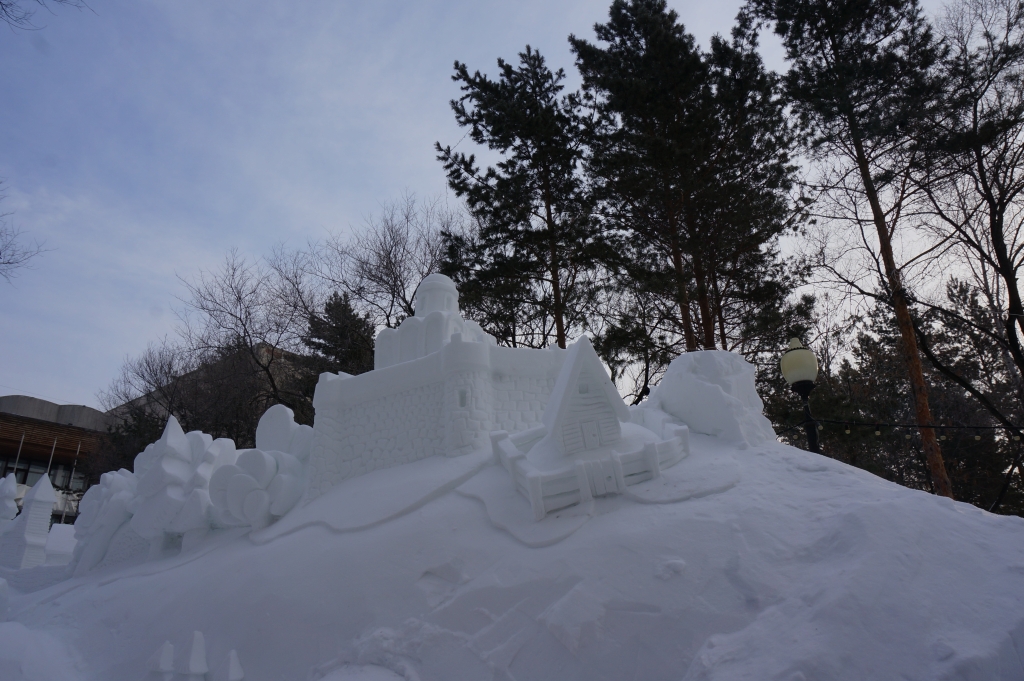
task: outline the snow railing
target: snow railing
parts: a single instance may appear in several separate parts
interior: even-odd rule
[[[509,473],[517,490],[529,500],[536,520],[542,520],[548,513],[608,494],[624,492],[626,487],[659,477],[662,469],[670,467],[689,454],[689,434],[687,426],[672,426],[669,439],[655,443],[646,443],[639,450],[623,453],[613,452],[605,459],[578,459],[555,471],[541,471],[532,464],[506,431],[493,431],[490,435],[493,451],[497,460]],[[539,427],[516,435],[516,440],[532,444],[544,436],[546,429]]]

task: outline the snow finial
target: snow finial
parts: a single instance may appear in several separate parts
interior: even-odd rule
[[[233,648],[229,653],[228,670],[228,681],[243,681],[244,677],[244,672],[240,664],[237,653]]]
[[[165,641],[163,645],[157,651],[154,667],[154,671],[162,674],[164,681],[171,681],[174,675],[174,645],[169,641]]]
[[[795,349],[799,349],[804,347],[802,343],[799,339],[794,337],[790,339],[789,345],[789,349],[793,350]]]
[[[205,641],[203,635],[200,631],[195,631],[187,669],[189,681],[203,681],[206,677],[208,670],[205,647]]]

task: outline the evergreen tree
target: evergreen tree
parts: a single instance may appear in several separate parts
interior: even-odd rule
[[[693,39],[662,0],[615,0],[611,6],[609,23],[594,26],[598,40],[608,44],[603,48],[571,35],[569,40],[590,99],[601,114],[601,127],[590,163],[591,172],[600,182],[606,211],[614,221],[627,226],[637,239],[659,250],[667,259],[673,274],[670,293],[678,311],[677,328],[684,337],[687,351],[699,347],[689,306],[692,271],[687,256],[693,245],[686,228],[696,219],[698,208],[692,197],[706,182],[702,161],[710,157],[708,127],[713,118],[710,105],[708,69]]]
[[[312,360],[319,366],[324,367],[320,371],[342,372],[354,375],[373,370],[375,329],[367,315],[360,315],[354,308],[347,293],[340,295],[335,291],[325,303],[323,315],[313,314],[309,316],[307,332],[302,339],[303,344],[313,352]]]
[[[893,252],[893,234],[898,229],[908,195],[901,189],[914,162],[915,136],[941,96],[942,87],[934,72],[942,53],[916,0],[748,0],[744,24],[752,28],[754,16],[774,23],[776,35],[781,36],[791,67],[784,79],[796,113],[810,135],[813,148],[848,162],[867,207],[877,238],[885,296],[892,306],[901,338],[900,349],[912,391],[917,424],[931,424],[933,420],[903,274]],[[922,427],[921,439],[937,494],[948,496],[953,494],[934,429]]]
[[[688,350],[721,348],[740,351],[750,356],[779,346],[806,323],[807,305],[787,302],[803,273],[780,257],[777,239],[802,215],[790,199],[794,170],[789,154],[796,140],[785,115],[779,79],[765,69],[753,43],[738,32],[731,41],[715,36],[704,54],[663,0],[616,0],[611,6],[609,23],[594,27],[601,46],[570,37],[589,100],[601,116],[589,168],[599,186],[602,210],[611,223],[629,234],[628,244],[621,249],[614,287],[613,303],[598,347],[613,369],[634,361],[639,392],[662,370],[661,359]],[[638,310],[658,311],[642,324],[635,319]]]
[[[435,145],[455,194],[465,199],[478,227],[471,237],[447,233],[449,260],[441,270],[454,276],[468,302],[489,300],[492,316],[481,321],[505,343],[546,346],[550,335],[558,346],[565,348],[567,337],[585,326],[587,313],[596,292],[595,271],[607,251],[606,239],[592,215],[592,201],[580,170],[589,130],[578,94],[563,94],[564,70],[550,71],[541,55],[527,46],[517,66],[498,59],[499,75],[496,81],[456,61],[454,79],[465,94],[450,103],[460,126],[468,127],[471,140],[499,153],[502,158],[495,167],[479,168],[474,157]],[[526,320],[517,315],[526,311]]]

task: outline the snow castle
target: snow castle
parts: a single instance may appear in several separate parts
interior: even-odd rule
[[[624,404],[589,341],[585,337],[566,350],[501,347],[475,323],[460,317],[457,286],[445,275],[431,274],[422,281],[415,295],[415,314],[395,329],[385,329],[376,337],[375,370],[361,375],[322,374],[313,400],[316,413],[305,501],[310,501],[346,479],[434,455],[455,456],[491,448],[533,507],[535,518],[542,519],[547,512],[609,493],[622,492],[628,484],[657,477],[660,469],[678,462],[689,451],[687,426],[677,425],[665,432],[663,419],[647,419],[643,410],[631,410]]]
[[[743,448],[774,437],[755,391],[752,367],[739,356],[726,352],[689,353],[677,358],[643,405],[626,406],[587,337],[564,349],[503,348],[476,323],[461,318],[458,289],[448,277],[432,273],[421,282],[414,299],[416,315],[377,335],[374,370],[360,375],[322,373],[316,389],[314,427],[296,424],[291,409],[276,404],[261,417],[253,449],[237,449],[233,441],[195,431],[186,434],[172,415],[161,437],[136,456],[132,469],[108,472],[83,497],[75,524],[73,556],[52,559],[34,548],[48,540],[45,523],[31,532],[32,541],[21,539],[31,512],[5,527],[0,542],[0,570],[19,588],[36,588],[74,574],[188,553],[224,532],[263,530],[303,506],[329,515],[333,496],[312,504],[340,483],[383,469],[409,464],[426,465],[450,482],[494,463],[528,518],[538,521],[568,506],[586,514],[596,497],[621,493],[639,501],[660,503],[692,496],[693,491],[673,492],[660,474],[689,455],[689,429],[723,438]],[[46,481],[31,492],[45,502]],[[347,482],[350,491],[375,489],[372,479],[365,489]]]
[[[435,455],[455,456],[489,446],[488,434],[492,430],[521,431],[540,424],[543,412],[567,353],[561,349],[541,350],[501,347],[475,323],[463,320],[458,310],[458,291],[450,278],[434,273],[423,280],[414,299],[416,315],[405,319],[397,329],[385,329],[378,335],[375,347],[375,370],[361,375],[322,374],[313,399],[316,414],[310,462],[311,474],[306,499],[313,499],[343,480],[373,471]]]

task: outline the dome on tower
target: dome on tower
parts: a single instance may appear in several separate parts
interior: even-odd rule
[[[458,305],[459,295],[456,285],[449,277],[438,273],[428,275],[422,280],[415,293],[413,303],[416,317],[424,317],[435,311],[458,313],[459,309]]]

